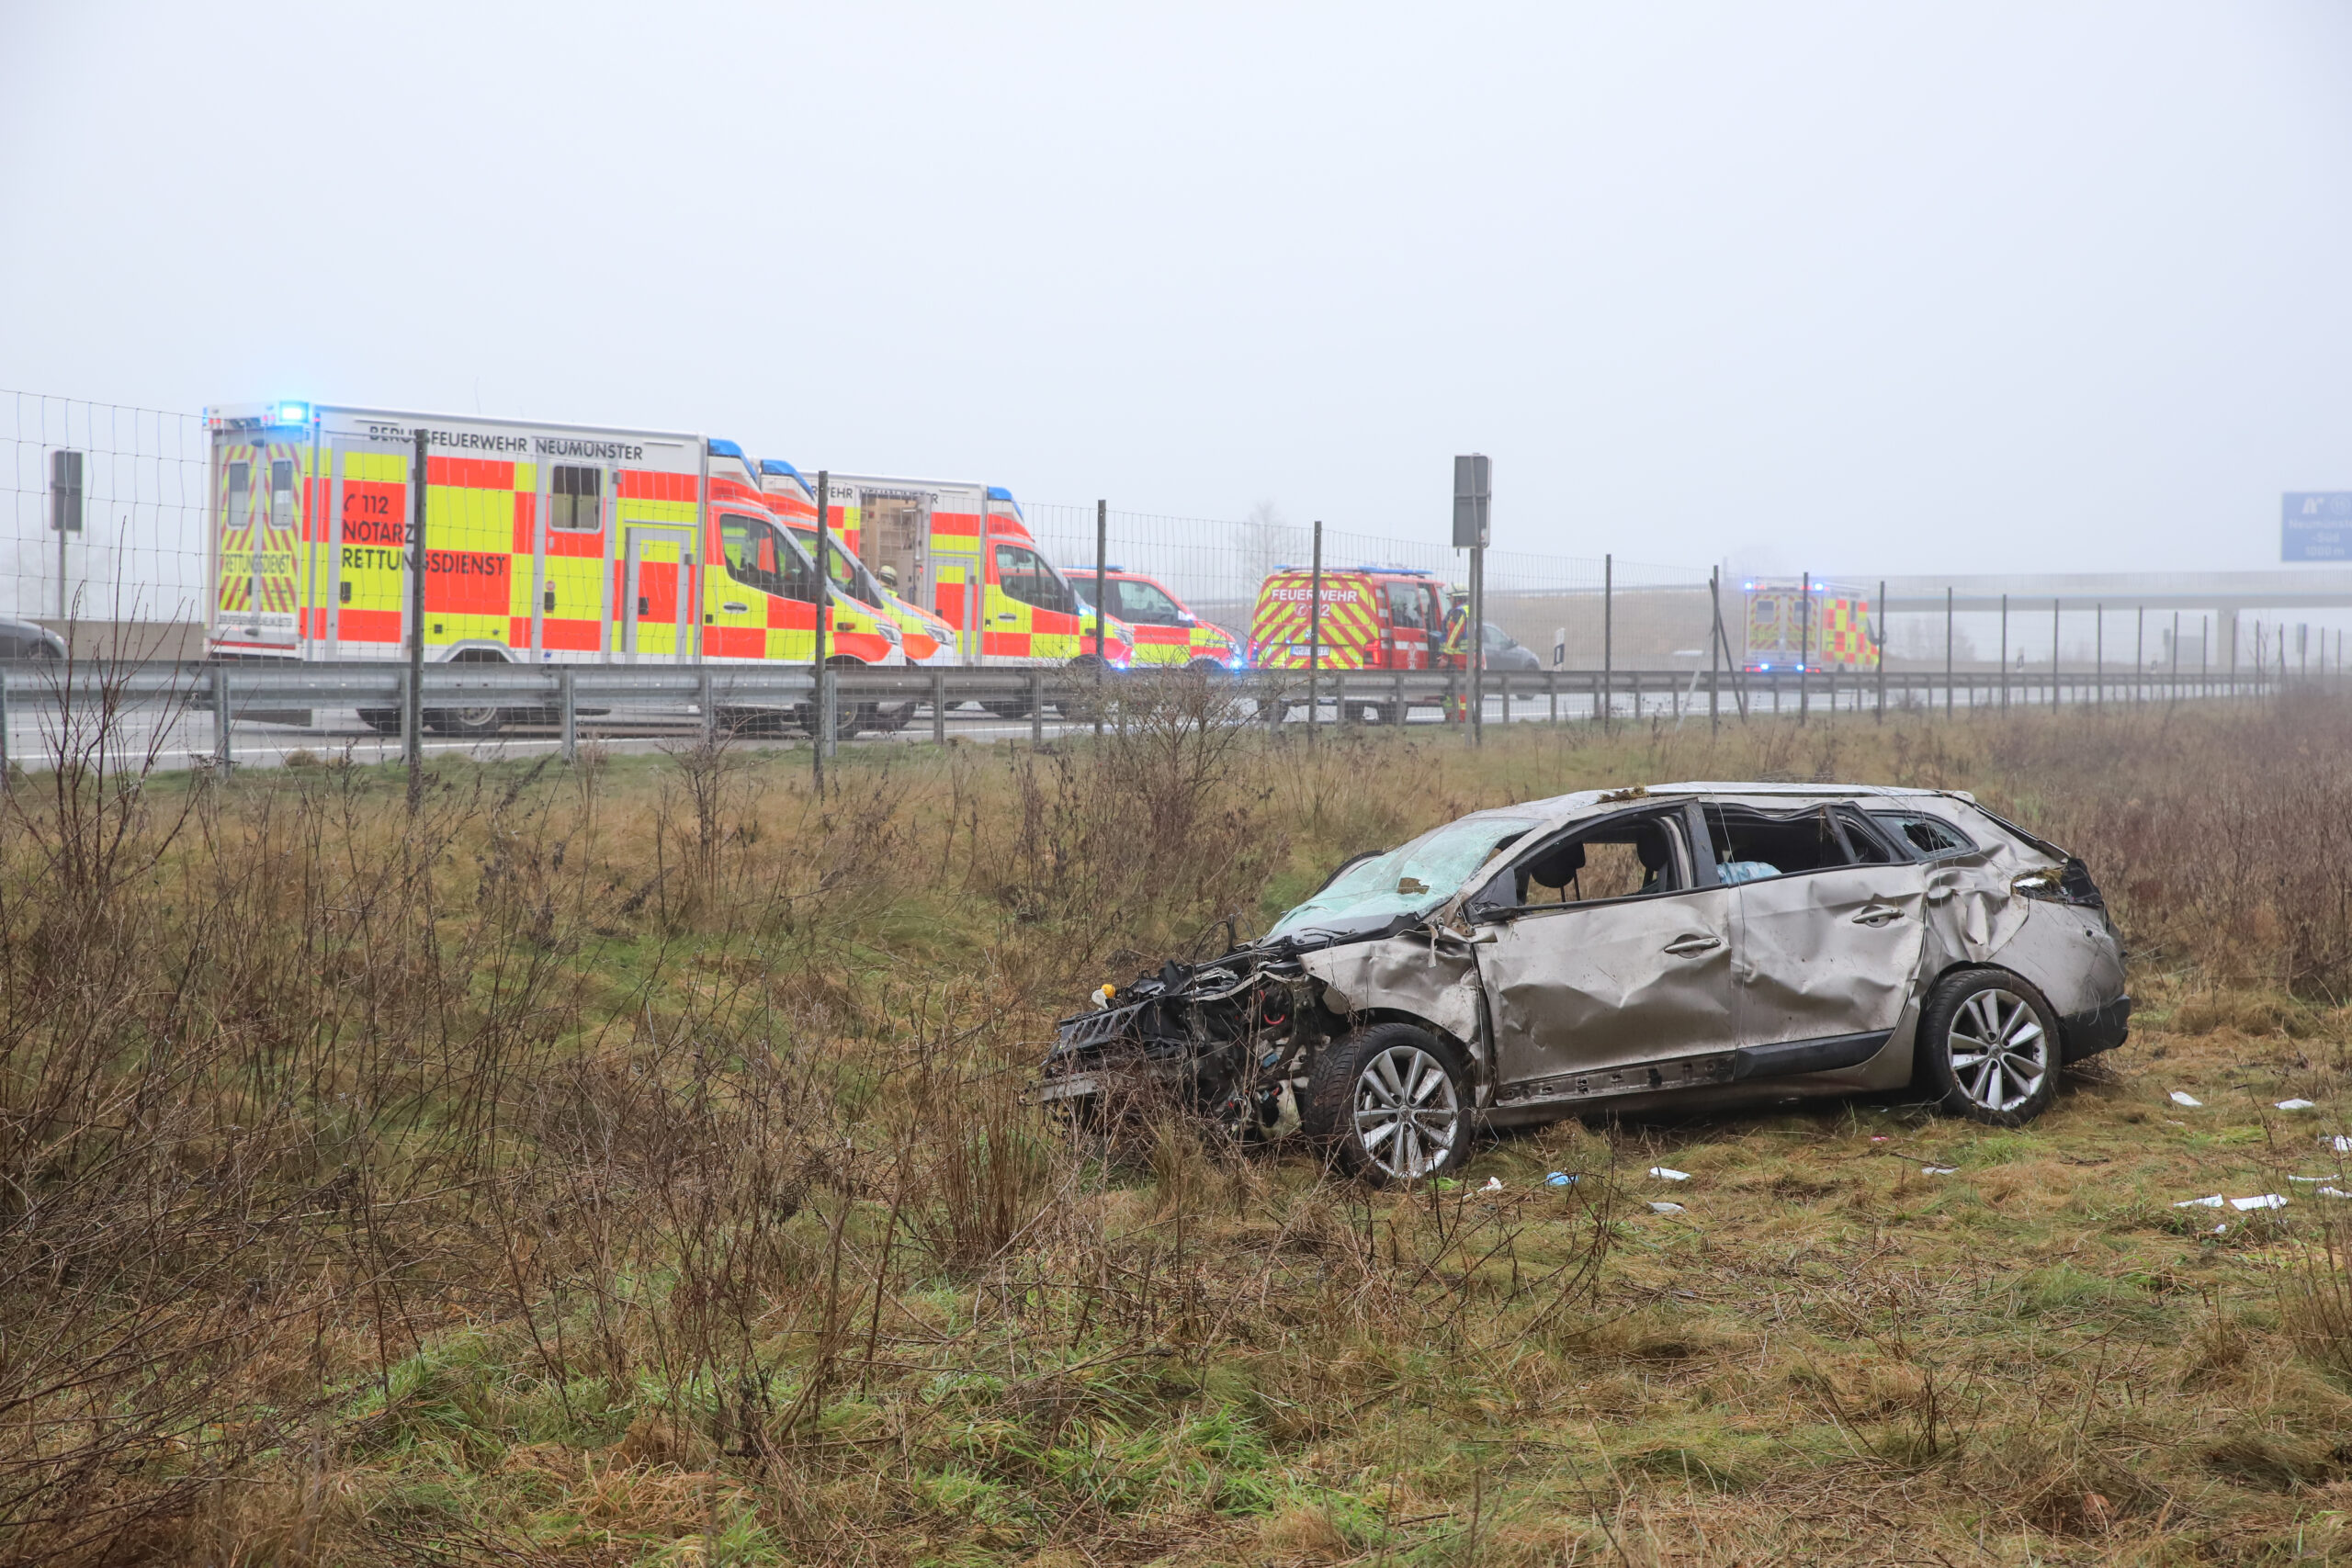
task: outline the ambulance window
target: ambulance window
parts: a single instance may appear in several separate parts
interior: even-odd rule
[[[553,470],[549,526],[556,531],[594,533],[601,529],[601,510],[600,506],[601,471],[593,468],[557,466]]]
[[[860,586],[857,564],[836,538],[827,538],[827,563],[829,574],[836,586],[855,595]]]
[[[1036,553],[1023,547],[1001,544],[995,547],[1000,587],[1008,597],[1036,608],[1065,613],[1074,613],[1074,607],[1060,581],[1051,574]]]
[[[1420,585],[1391,582],[1385,589],[1392,625],[1398,629],[1425,629]]]
[[[813,569],[802,553],[787,545],[773,525],[757,519],[736,514],[722,514],[720,522],[721,544],[729,575],[741,584],[771,595],[813,604]]]
[[[246,462],[233,462],[228,465],[227,496],[224,525],[234,528],[243,525],[248,503],[250,482],[250,468]]]
[[[291,529],[295,525],[294,463],[280,459],[271,464],[271,503],[270,526],[274,529]]]
[[[1178,608],[1171,599],[1154,583],[1116,579],[1109,586],[1116,615],[1129,621],[1146,625],[1172,626],[1181,625]]]

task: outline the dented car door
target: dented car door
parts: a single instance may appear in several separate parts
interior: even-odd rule
[[[1705,855],[1692,853],[1682,807],[1667,806],[1580,825],[1522,851],[1467,904],[1493,1036],[1498,1104],[1609,1095],[1660,1087],[1652,1063],[1733,1046],[1735,1028],[1731,935],[1733,890],[1716,886]]]
[[[1744,1076],[1772,1076],[1838,1069],[1865,1061],[1885,1043],[1911,994],[1922,954],[1928,869],[1886,843],[1857,815],[1824,804],[1782,811],[1711,799],[1702,809],[1720,877],[1736,892],[1734,956]]]

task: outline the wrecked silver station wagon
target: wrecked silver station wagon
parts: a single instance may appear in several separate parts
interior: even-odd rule
[[[1464,1158],[1474,1127],[1916,1088],[1951,1112],[2000,1125],[2020,1125],[2051,1103],[2061,1066],[2122,1043],[2130,1013],[2120,939],[2083,863],[1982,807],[1968,794],[1877,787],[1697,783],[1572,795],[1467,815],[1387,852],[1352,859],[1258,940],[1096,993],[1094,1008],[1059,1023],[1039,1098],[1087,1109],[1137,1092],[1170,1095],[1245,1134],[1276,1127],[1288,1098],[1306,1134],[1331,1142],[1347,1166],[1376,1180],[1433,1177]]]

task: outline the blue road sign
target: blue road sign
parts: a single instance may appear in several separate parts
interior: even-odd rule
[[[2282,499],[2282,561],[2339,561],[2352,559],[2352,491],[2329,492],[2284,492]]]

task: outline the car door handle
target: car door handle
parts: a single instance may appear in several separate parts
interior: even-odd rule
[[[1011,622],[1018,619],[1018,613],[1009,612],[999,613],[996,618],[1001,622]]]
[[[1873,928],[1880,927],[1902,918],[1902,911],[1897,908],[1882,906],[1875,908],[1867,908],[1853,918],[1853,923]]]
[[[746,614],[750,611],[748,604],[743,603],[729,601],[722,604],[722,611],[732,614]]]
[[[1663,950],[1667,953],[1678,956],[1690,956],[1708,952],[1723,945],[1721,939],[1707,934],[1694,933],[1680,937],[1667,945]]]

